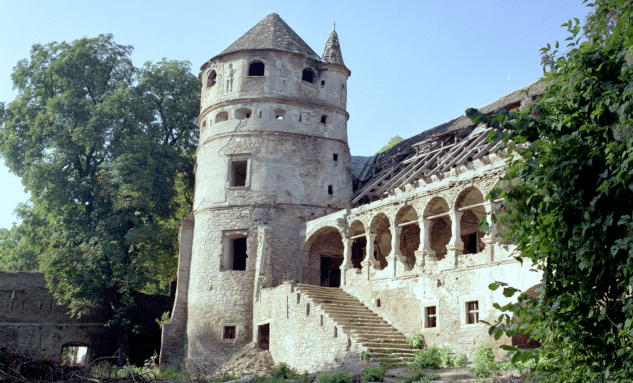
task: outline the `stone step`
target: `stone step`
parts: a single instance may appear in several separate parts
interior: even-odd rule
[[[388,323],[378,316],[365,314],[341,313],[326,313],[331,317],[342,321],[371,322]]]
[[[340,306],[328,304],[320,304],[323,310],[329,313],[350,313],[368,315],[376,315],[372,311],[360,306]]]
[[[384,347],[380,348],[374,347],[367,347],[367,352],[372,355],[379,354],[395,354],[403,356],[415,356],[417,350],[411,349],[400,349]]]
[[[333,300],[335,299],[330,300],[326,299],[310,298],[312,302],[321,304],[326,305],[334,305],[342,307],[347,307],[345,306],[354,307],[361,307],[366,308],[361,302],[354,300],[342,301],[344,300]]]
[[[393,343],[389,341],[385,340],[385,342],[380,342],[370,341],[372,342],[357,341],[365,347],[375,349],[385,347],[396,349],[404,349],[418,351],[420,350],[416,349],[412,349],[410,345],[406,343]]]

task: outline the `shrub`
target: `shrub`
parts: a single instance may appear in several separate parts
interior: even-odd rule
[[[465,354],[455,354],[451,356],[451,363],[453,366],[462,367],[466,366],[468,358]]]
[[[500,364],[494,360],[494,356],[492,352],[492,345],[488,344],[478,349],[475,353],[473,363],[473,367],[469,368],[469,371],[475,375],[480,378],[487,378],[497,374],[500,368]]]
[[[421,349],[425,347],[425,341],[423,336],[420,333],[416,333],[406,338],[406,342],[410,344],[413,348]]]
[[[319,375],[317,379],[319,383],[352,383],[352,379],[350,375],[350,371],[346,369],[344,369],[331,373],[325,372]]]
[[[404,379],[403,383],[410,383],[415,381],[419,381],[421,383],[427,383],[430,381],[438,379],[438,376],[435,374],[429,375],[425,375],[424,370],[420,368],[412,368],[410,371],[410,376],[404,378]]]
[[[362,376],[362,381],[365,382],[382,382],[384,378],[385,371],[383,368],[379,367],[367,367],[363,369]]]
[[[291,368],[289,368],[287,364],[282,362],[276,366],[271,374],[271,376],[275,378],[279,378],[288,379],[294,375],[294,373]]]
[[[421,350],[417,352],[413,360],[410,364],[411,368],[426,368],[435,369],[440,368],[442,363],[441,358],[440,348],[437,346],[432,346]]]

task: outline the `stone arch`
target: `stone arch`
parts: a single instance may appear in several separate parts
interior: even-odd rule
[[[339,227],[334,226],[330,223],[323,223],[312,229],[306,236],[307,239],[304,245],[300,273],[300,279],[302,283],[316,285],[323,285],[324,283],[329,287],[330,284],[335,284],[337,276],[340,284],[340,271],[338,268],[342,264],[344,247],[342,240],[344,233]],[[323,259],[329,259],[324,262]]]
[[[464,247],[463,254],[477,253],[483,250],[485,245],[481,240],[486,234],[478,229],[479,222],[486,214],[485,207],[481,205],[463,211],[460,220],[460,234]],[[462,190],[458,195],[455,201],[455,208],[457,209],[478,204],[485,202],[483,193],[477,188],[473,186],[469,186]]]
[[[440,260],[444,258],[448,252],[446,247],[452,237],[451,222],[449,215],[444,215],[444,216],[432,219],[429,228],[429,240],[431,249],[435,251],[437,259]],[[444,198],[437,196],[427,202],[424,208],[423,214],[424,218],[445,213],[449,211],[449,205]]]
[[[354,268],[361,269],[361,263],[364,259],[366,254],[366,250],[367,242],[366,236],[363,235],[362,237],[356,238],[352,240],[351,255],[351,260]],[[352,238],[352,237],[364,234],[366,233],[365,227],[360,220],[356,219],[349,226],[348,233],[348,237]]]
[[[406,264],[412,269],[415,265],[416,259],[415,252],[420,248],[420,227],[418,222],[419,218],[417,211],[413,206],[409,205],[403,206],[397,211],[394,222],[398,225],[410,222],[416,222],[411,224],[403,225],[400,234],[400,250],[402,255],[406,257]]]
[[[61,345],[60,352],[64,357],[69,364],[80,366],[84,366],[89,363],[91,354],[93,351],[93,347],[85,342],[79,341],[71,341],[65,343]]]
[[[250,62],[249,61],[248,72],[248,76],[264,77],[265,73],[265,64],[260,60],[254,60]]]
[[[376,234],[374,250],[374,256],[379,263],[381,268],[387,267],[388,263],[386,258],[391,252],[391,233],[390,228],[391,224],[388,216],[384,213],[380,212],[373,216],[370,225],[370,230]]]

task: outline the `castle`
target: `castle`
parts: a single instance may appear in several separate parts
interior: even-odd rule
[[[486,287],[493,282],[510,282],[520,290],[532,292],[542,277],[512,258],[512,245],[499,242],[494,225],[491,233],[480,232],[477,224],[495,208],[497,202],[484,199],[508,168],[496,144],[487,142],[488,126],[474,126],[464,116],[419,134],[372,158],[351,157],[347,139],[347,80],[351,73],[344,63],[336,30],[331,32],[322,57],[317,54],[274,12],[201,67],[200,144],[197,153],[194,211],[182,221],[177,290],[170,323],[163,325],[161,363],[175,365],[188,361],[217,365],[225,361],[230,350],[252,341],[269,350],[277,363],[284,362],[300,371],[314,371],[357,363],[362,356],[377,357],[388,355],[406,357],[414,352],[403,339],[420,331],[429,345],[447,346],[471,356],[482,344],[521,344],[525,339],[492,338],[480,320],[493,320],[498,314],[492,303],[506,304],[510,299]],[[530,90],[530,97],[518,90],[480,109],[490,113],[498,107],[515,108],[541,93],[537,83]]]

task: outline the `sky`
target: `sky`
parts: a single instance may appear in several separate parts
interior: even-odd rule
[[[189,0],[173,1],[159,0],[59,1],[0,0],[0,102],[11,102],[16,96],[10,76],[14,66],[20,59],[28,59],[32,44],[67,41],[111,32],[118,44],[134,46],[133,61],[136,66],[164,58],[190,61],[193,74],[197,75],[201,64],[222,51],[270,13],[277,12],[317,54],[321,54],[335,21],[345,64],[353,72],[348,82],[348,139],[352,155],[372,156],[395,135],[407,138],[462,115],[467,108],[483,106],[515,90],[531,84],[543,75],[538,51],[548,43],[563,42],[569,35],[560,25],[574,17],[583,20],[589,9],[582,5],[582,0],[506,0],[462,1],[391,0],[387,1],[323,0],[317,2],[296,0],[220,1]],[[19,179],[9,172],[0,156],[0,227],[9,228],[17,219],[12,213],[18,203],[25,203],[28,197]]]

